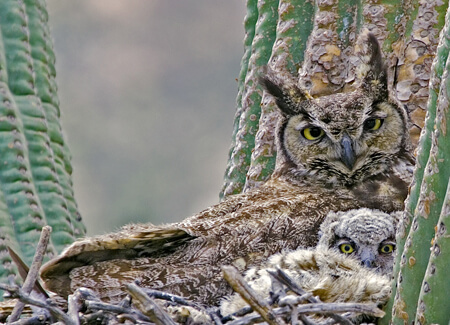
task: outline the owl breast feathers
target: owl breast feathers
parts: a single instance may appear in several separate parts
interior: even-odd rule
[[[127,226],[117,233],[83,239],[72,244],[62,254],[45,265],[41,274],[47,288],[65,297],[80,286],[86,286],[97,292],[103,300],[116,301],[125,295],[123,286],[138,279],[143,286],[175,293],[207,305],[217,304],[221,297],[232,292],[221,276],[221,265],[233,264],[241,271],[259,265],[269,256],[285,249],[295,249],[299,247],[311,247],[317,245],[319,226],[330,211],[344,211],[366,207],[389,213],[402,210],[412,172],[413,160],[409,147],[406,110],[389,96],[386,71],[377,40],[370,34],[362,37],[368,54],[362,57],[366,69],[362,69],[354,91],[313,98],[292,79],[280,79],[275,72],[269,71],[260,79],[264,89],[273,96],[279,109],[279,121],[276,133],[277,151],[277,164],[271,179],[258,188],[227,198],[222,202],[178,223],[158,226],[149,224]]]

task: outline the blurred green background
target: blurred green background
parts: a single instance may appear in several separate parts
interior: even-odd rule
[[[130,222],[166,223],[180,220],[218,202],[218,196],[222,183],[231,137],[240,60],[243,53],[242,41],[244,36],[243,21],[245,13],[245,2],[236,0],[163,1],[159,0],[47,0],[51,27],[55,45],[57,77],[61,107],[63,128],[73,157],[75,195],[90,235],[108,232]]]

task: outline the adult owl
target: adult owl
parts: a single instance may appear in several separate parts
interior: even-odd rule
[[[321,237],[317,246],[313,249],[301,249],[275,254],[259,267],[250,268],[246,273],[245,279],[254,290],[262,299],[269,298],[276,285],[268,271],[280,268],[287,274],[304,290],[312,293],[323,302],[341,302],[385,304],[390,296],[391,282],[395,253],[395,236],[400,213],[387,214],[377,210],[363,208],[345,212],[329,213],[320,228]],[[245,302],[237,293],[221,301],[221,315],[229,315],[246,306]]]
[[[232,291],[221,277],[221,265],[232,264],[242,271],[263,261],[269,256],[282,250],[317,245],[319,226],[330,211],[345,211],[363,207],[374,208],[387,212],[402,210],[412,172],[413,158],[410,152],[407,128],[408,118],[406,109],[389,95],[386,69],[378,42],[372,34],[366,34],[362,41],[365,55],[360,57],[363,63],[354,91],[313,98],[292,80],[282,79],[269,70],[261,79],[262,86],[275,98],[280,113],[276,136],[277,146],[277,162],[274,174],[264,185],[248,192],[228,197],[226,200],[180,222],[161,226],[149,224],[129,225],[117,233],[79,240],[67,248],[62,254],[45,265],[41,274],[47,288],[65,297],[80,286],[92,288],[103,300],[116,301],[123,297],[125,284],[138,280],[142,286],[171,292],[207,305],[218,304],[219,298]]]

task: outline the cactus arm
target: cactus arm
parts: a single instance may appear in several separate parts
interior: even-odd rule
[[[447,324],[450,320],[450,301],[448,294],[450,291],[450,281],[448,281],[448,264],[450,260],[450,235],[449,231],[450,227],[450,178],[449,180],[445,199],[437,225],[430,258],[425,275],[419,297],[418,309],[417,310],[415,324]],[[449,115],[447,112],[447,123],[449,123]]]
[[[28,29],[24,4],[16,1],[2,1],[0,5],[0,24],[5,54],[5,62],[1,65],[6,67],[6,73],[1,75],[5,86],[3,93],[2,110],[1,115],[4,121],[1,144],[2,160],[0,168],[0,182],[9,211],[13,219],[15,234],[20,243],[21,252],[26,261],[30,262],[34,252],[34,245],[39,241],[39,231],[46,223],[45,215],[34,184],[31,169],[28,144],[25,134],[25,124],[31,129],[40,130],[43,126],[41,122],[33,123],[32,117],[25,122],[22,118],[22,113],[19,107],[20,103],[25,105],[24,109],[35,110],[38,116],[40,113],[36,101],[29,102],[26,98],[34,95],[34,82],[32,67],[32,62],[29,54]],[[54,247],[50,245],[50,250],[56,254]]]
[[[0,266],[0,279],[7,279],[10,275],[14,275],[18,274],[18,270],[8,253],[8,246],[13,248],[14,251],[19,251],[20,244],[17,240],[13,221],[9,213],[5,198],[3,193],[0,189]],[[0,296],[2,295],[2,291],[0,289]]]
[[[430,258],[427,265],[420,290],[415,322],[417,324],[447,324],[450,319],[450,300],[448,296],[450,285],[446,272],[450,258],[450,237],[447,231],[450,219],[450,172],[448,166],[450,155],[450,113],[449,109],[450,87],[450,59],[447,54],[446,62],[445,69],[443,73],[436,111],[436,115],[429,160],[426,173],[434,173],[432,183],[427,186],[432,187],[431,200],[423,203],[431,205],[423,207],[434,217],[440,216],[432,230],[435,234],[432,243]],[[437,218],[429,218],[434,220]]]
[[[0,224],[3,239],[0,254],[5,267],[0,274],[3,282],[10,273],[15,273],[15,269],[9,266],[10,261],[5,250],[8,244],[23,258],[26,263],[30,263],[39,239],[39,233],[43,226],[48,225],[53,227],[52,239],[48,246],[47,257],[55,255],[78,236],[84,235],[85,230],[77,213],[71,213],[71,204],[76,207],[71,187],[69,156],[59,125],[59,103],[56,93],[54,58],[47,22],[48,18],[44,1],[22,1],[6,0],[0,2],[0,191]]]
[[[40,169],[40,177],[45,180],[39,188],[43,190],[39,192],[49,224],[53,229],[52,236],[53,240],[58,239],[55,244],[59,250],[86,232],[81,221],[72,190],[70,154],[63,136],[59,120],[59,100],[57,94],[54,65],[55,57],[53,50],[53,45],[49,36],[48,23],[48,17],[45,7],[45,3],[41,0],[25,0],[28,18],[29,16],[31,55],[36,77],[36,93],[43,111],[43,117],[46,121],[47,128],[42,135],[46,145],[45,149],[48,160],[48,169]],[[39,144],[37,156],[41,157],[44,153],[43,147]]]
[[[421,137],[419,154],[417,160],[418,164],[415,173],[410,195],[406,208],[406,218],[407,224],[413,215],[412,226],[404,231],[398,239],[398,245],[400,249],[398,253],[396,271],[400,265],[397,281],[397,286],[393,308],[393,319],[395,324],[400,324],[414,317],[416,310],[419,292],[430,255],[430,249],[429,244],[434,234],[434,229],[439,217],[447,187],[447,183],[450,173],[443,160],[448,160],[448,150],[445,146],[446,142],[445,130],[441,131],[441,127],[445,124],[441,113],[436,113],[445,109],[448,110],[447,89],[447,77],[449,46],[448,34],[449,30],[447,23],[441,35],[441,40],[433,67],[433,75],[431,80],[430,97],[426,122],[426,130]],[[400,250],[405,243],[404,251]],[[408,235],[405,242],[405,233]]]
[[[241,61],[241,65],[238,80],[238,94],[236,99],[237,107],[233,124],[232,141],[228,155],[228,161],[224,179],[224,184],[219,196],[222,200],[227,194],[235,194],[236,190],[233,188],[243,188],[243,184],[245,183],[245,174],[240,173],[232,158],[234,149],[237,143],[236,136],[239,129],[239,123],[242,112],[242,96],[244,89],[245,80],[248,69],[248,65],[252,49],[252,44],[255,33],[256,22],[258,17],[258,13],[257,0],[247,0],[247,13],[244,20],[245,35],[244,42],[244,54]]]
[[[414,146],[417,146],[420,130],[424,126],[424,122],[429,92],[429,84],[431,72],[431,65],[439,40],[439,34],[444,24],[444,17],[448,5],[448,1],[442,1],[435,0],[431,1],[413,1],[405,10],[405,17],[408,17],[405,24],[405,37],[400,38],[396,43],[394,47],[394,51],[399,59],[397,67],[397,81],[396,86],[397,98],[407,105],[413,125],[410,129],[411,138]]]
[[[224,196],[241,192],[245,184],[245,178],[249,168],[251,160],[251,154],[255,144],[255,136],[258,130],[258,125],[261,112],[260,105],[262,95],[262,91],[261,87],[258,83],[258,74],[261,67],[265,66],[268,62],[273,44],[275,39],[276,23],[278,16],[278,1],[266,1],[258,0],[258,20],[255,29],[255,34],[252,44],[252,53],[249,60],[248,69],[245,80],[244,90],[241,101],[242,109],[240,116],[239,127],[235,137],[239,141],[234,147],[230,159],[226,186],[223,192]]]

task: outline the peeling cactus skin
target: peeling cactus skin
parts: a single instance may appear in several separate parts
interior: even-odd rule
[[[399,59],[397,67],[398,74],[396,88],[398,99],[406,104],[410,113],[412,121],[411,136],[414,145],[417,145],[420,131],[425,126],[423,124],[426,111],[429,90],[428,87],[431,71],[431,66],[438,43],[439,39],[439,33],[443,26],[443,18],[449,2],[438,0],[430,1],[420,0],[416,12],[406,27],[410,37],[401,45],[402,49],[398,56]]]
[[[50,225],[53,229],[52,237],[47,250],[47,259],[60,252],[64,247],[85,234],[85,228],[81,220],[74,197],[72,188],[70,156],[61,128],[59,117],[59,101],[56,88],[54,62],[55,58],[48,26],[48,16],[44,0],[29,0],[21,1],[5,0],[0,2],[0,173],[0,282],[7,282],[6,278],[17,274],[7,251],[7,246],[11,247],[29,264],[32,259],[43,226]]]

